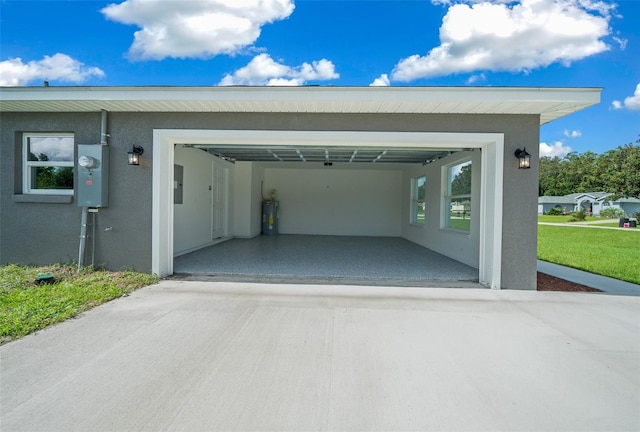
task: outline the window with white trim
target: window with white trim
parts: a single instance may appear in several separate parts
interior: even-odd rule
[[[69,133],[24,133],[23,138],[23,194],[73,195],[74,191],[74,135]]]
[[[422,176],[417,178],[412,178],[411,189],[411,212],[410,223],[421,225],[425,223],[425,187],[426,177]]]
[[[471,220],[472,184],[472,161],[465,161],[465,162],[447,167],[447,175],[446,190],[444,200],[445,227],[458,230],[466,231],[470,231]]]

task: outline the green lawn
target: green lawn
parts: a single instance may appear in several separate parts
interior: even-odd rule
[[[555,223],[568,223],[571,218],[571,215],[562,216],[542,215],[538,215],[538,222]],[[587,222],[592,221],[605,220],[605,218],[589,216],[587,216],[585,220]]]
[[[619,228],[619,223],[617,222],[613,222],[611,223],[607,223],[597,224],[597,226],[602,227],[614,227]]]
[[[450,222],[449,228],[467,231],[470,231],[470,225],[471,221],[467,218],[468,219],[451,219]]]
[[[542,260],[634,283],[640,285],[640,232],[617,230],[558,226],[538,225],[538,258]]]
[[[0,344],[13,340],[56,323],[66,320],[98,305],[131,292],[138,288],[157,282],[157,278],[152,275],[129,271],[119,272],[93,271],[86,268],[78,274],[76,267],[60,265],[40,267],[8,265],[0,267]],[[57,283],[38,285],[35,281],[40,273],[49,273],[55,277]]]

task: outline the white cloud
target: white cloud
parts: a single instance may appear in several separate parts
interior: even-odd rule
[[[521,0],[517,1],[497,0],[476,1],[472,0],[434,0],[438,4],[443,4],[449,7],[440,29],[440,45],[432,49],[424,56],[416,54],[401,60],[393,70],[392,79],[402,81],[410,81],[414,79],[483,70],[498,71],[526,71],[556,63],[567,65],[574,61],[608,50],[608,45],[601,39],[610,34],[609,22],[614,4],[591,0]]]
[[[127,0],[118,4],[111,4],[101,10],[109,19],[126,24],[138,25],[142,29],[134,33],[134,41],[129,51],[130,58],[159,60],[167,57],[180,58],[204,58],[222,54],[234,54],[251,45],[258,39],[263,25],[287,18],[294,10],[293,0],[205,0],[189,1],[143,0]]]
[[[486,77],[484,73],[480,73],[482,74],[473,75],[467,80],[467,84],[473,84],[479,81],[485,81],[486,79]]]
[[[380,77],[376,78],[369,86],[390,86],[390,80],[387,74],[381,74]]]
[[[613,40],[619,44],[621,50],[624,51],[628,42],[628,39],[624,39],[617,37],[616,38],[614,35]]]
[[[612,103],[612,108],[617,110],[618,109],[626,108],[630,110],[640,110],[640,82],[636,87],[634,95],[625,98],[623,102],[615,100]]]
[[[311,80],[327,80],[339,78],[339,74],[335,73],[335,66],[331,61],[324,59],[318,61],[314,61],[310,64],[305,62],[301,66],[295,67],[286,66],[273,60],[268,54],[264,53],[255,57],[244,67],[237,70],[232,74],[228,74],[220,81],[219,85],[223,86],[236,85],[254,85],[283,86],[285,85],[296,86],[302,85]]]
[[[542,157],[548,156],[549,157],[553,157],[557,156],[561,157],[566,155],[572,151],[571,147],[564,145],[562,141],[558,141],[552,144],[540,143],[539,152],[539,156]]]
[[[50,161],[74,161],[73,157],[74,147],[73,138],[69,137],[40,137],[36,139],[31,139],[29,148],[30,152],[37,156],[44,153]]]
[[[72,58],[64,54],[58,53],[52,56],[46,56],[41,60],[24,63],[21,58],[16,58],[10,59],[0,62],[0,86],[23,86],[33,81],[39,80],[64,81],[62,82],[80,83],[85,81],[92,76],[101,77],[106,76],[100,68],[87,66],[81,62]]]
[[[582,136],[581,131],[577,130],[571,131],[567,130],[564,130],[564,135],[570,138],[577,138]]]

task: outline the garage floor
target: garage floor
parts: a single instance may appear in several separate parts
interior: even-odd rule
[[[234,239],[174,258],[174,274],[228,276],[226,277],[302,279],[339,279],[344,283],[369,283],[382,280],[386,284],[428,286],[430,282],[437,282],[437,286],[443,286],[443,281],[462,286],[478,285],[478,270],[401,238],[389,237],[357,237],[302,235],[280,235],[276,236],[261,236],[251,239]]]

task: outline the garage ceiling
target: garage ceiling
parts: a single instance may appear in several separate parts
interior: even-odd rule
[[[436,149],[432,148],[418,149],[398,149],[343,147],[303,147],[279,146],[266,147],[262,146],[230,146],[218,145],[214,146],[196,145],[187,145],[205,150],[214,155],[228,161],[279,162],[299,162],[362,163],[429,163],[462,149]]]

